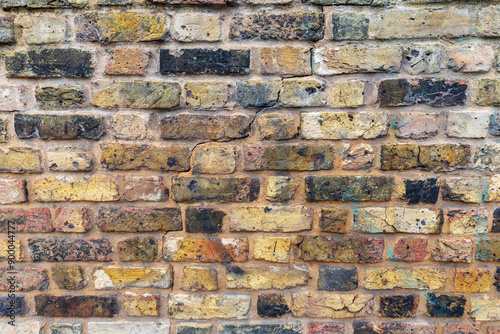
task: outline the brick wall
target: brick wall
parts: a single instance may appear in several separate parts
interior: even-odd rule
[[[340,334],[493,334],[500,333],[500,167],[500,1],[496,0],[146,0],[2,0],[0,20],[0,243],[0,334]],[[14,302],[16,326],[8,325]]]

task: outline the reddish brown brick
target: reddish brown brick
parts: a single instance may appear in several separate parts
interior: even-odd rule
[[[248,260],[248,239],[244,238],[225,238],[209,237],[205,238],[189,237],[171,237],[167,235],[164,240],[164,257],[166,261],[183,261],[206,262],[244,262]]]
[[[46,268],[15,268],[15,286],[14,291],[27,291],[38,290],[43,291],[48,289],[49,285],[49,277]],[[0,291],[8,291],[12,288],[8,278],[12,276],[8,268],[0,268]]]
[[[20,203],[28,201],[28,196],[26,186],[26,180],[18,179],[0,179],[0,204]]]
[[[368,238],[364,237],[342,238],[326,236],[304,236],[300,242],[301,256],[302,260],[311,261],[340,262],[351,263],[376,263],[382,261],[384,246],[384,238]]]
[[[55,213],[55,226],[56,230],[61,232],[82,233],[86,232],[90,230],[90,224],[89,209],[81,207],[80,208],[68,207],[57,207]]]
[[[31,260],[34,262],[48,261],[49,262],[72,261],[111,261],[112,248],[109,240],[103,238],[99,239],[81,239],[73,238],[53,237],[51,238],[38,238],[28,239],[28,244],[31,255]]]
[[[394,246],[392,253],[390,255],[391,259],[399,261],[412,262],[416,262],[423,261],[427,253],[428,239],[410,238],[404,238],[398,240]]]
[[[144,50],[135,48],[118,48],[110,51],[110,58],[106,65],[105,72],[110,75],[145,75],[145,69],[148,65],[149,61],[149,57],[148,53]]]
[[[10,209],[0,209],[0,232],[6,232],[10,224],[11,228],[15,227],[15,231],[32,232],[50,232],[54,231],[51,212],[49,208],[34,208],[26,209],[12,208]]]
[[[122,200],[131,201],[164,201],[168,199],[169,195],[169,191],[164,182],[164,178],[156,176],[124,176],[122,180]]]
[[[344,324],[339,323],[319,322],[310,322],[308,325],[308,334],[344,334]]]

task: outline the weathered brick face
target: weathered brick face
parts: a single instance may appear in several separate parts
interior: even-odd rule
[[[0,295],[0,334],[500,334],[500,302],[500,1],[496,0],[4,0],[0,2]],[[15,315],[16,327],[7,323]]]

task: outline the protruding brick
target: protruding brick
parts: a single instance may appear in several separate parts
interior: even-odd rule
[[[245,107],[265,107],[274,106],[277,102],[280,95],[280,91],[282,88],[282,81],[278,79],[268,80],[253,79],[246,81],[238,82],[237,87],[237,95],[238,103]]]
[[[19,208],[12,208],[8,209],[0,209],[0,231],[3,232],[12,231],[36,233],[37,232],[50,232],[54,231],[54,227],[52,223],[52,216],[49,208],[29,208],[25,209]]]
[[[89,295],[81,296],[65,296],[43,295],[35,295],[35,314],[40,316],[57,317],[112,317],[118,313],[118,302],[116,296],[93,296]]]
[[[431,267],[396,268],[394,267],[381,267],[377,268],[367,268],[365,271],[365,275],[363,285],[366,289],[390,289],[399,288],[408,289],[431,290],[439,289],[443,287],[445,283],[447,275],[445,270]]]
[[[487,179],[480,177],[454,177],[452,178],[446,178],[442,180],[442,196],[443,200],[454,201],[458,201],[466,203],[481,203],[486,199],[488,187]]]
[[[307,285],[309,274],[309,270],[307,266],[301,265],[277,266],[238,266],[233,265],[226,267],[226,280],[227,288],[232,289],[250,289],[254,290],[271,289],[284,289],[293,288],[299,286]]]
[[[58,266],[52,268],[52,279],[60,289],[77,290],[83,289],[87,284],[84,274],[84,269],[79,266]]]
[[[258,296],[257,305],[257,312],[260,317],[273,318],[280,317],[290,312],[287,301],[285,299],[283,294],[273,293],[269,294],[262,294]]]
[[[389,256],[391,260],[410,262],[419,262],[424,260],[427,254],[428,239],[412,238],[401,238],[396,241],[393,248],[390,252]]]
[[[154,261],[158,255],[158,241],[153,238],[130,238],[118,242],[118,254],[121,262],[135,261],[148,262]]]
[[[91,225],[89,215],[89,209],[82,207],[58,207],[55,211],[55,217],[54,224],[57,231],[61,232],[80,233],[84,233],[90,230]]]
[[[123,296],[123,300],[122,300],[124,311],[125,316],[159,316],[160,302],[160,295],[156,294],[152,294],[146,293],[141,295],[133,292],[126,292]]]
[[[62,171],[66,172],[81,171],[89,171],[93,169],[93,157],[88,147],[82,146],[76,146],[72,147],[53,147],[47,149],[47,158],[50,171]]]
[[[28,195],[26,186],[27,184],[26,180],[20,179],[7,179],[3,178],[5,179],[0,179],[0,204],[22,203],[28,201]]]
[[[415,317],[418,306],[419,300],[419,295],[387,295],[380,297],[380,311],[382,316],[393,318],[410,318]]]
[[[105,73],[109,75],[146,75],[145,70],[149,63],[149,56],[148,52],[142,49],[136,48],[117,48],[109,51],[110,57],[106,65],[105,69]]]
[[[454,292],[487,292],[490,290],[491,286],[492,277],[488,269],[474,268],[468,269],[456,269],[456,272],[454,280]]]
[[[471,317],[476,321],[495,321],[500,320],[500,299],[496,298],[484,297],[471,297]]]
[[[219,14],[203,13],[198,13],[195,12],[191,13],[178,13],[174,15],[173,31],[172,34],[175,40],[183,42],[189,42],[204,41],[211,42],[220,40],[221,36],[221,17]]]
[[[254,237],[253,254],[255,259],[260,260],[270,261],[271,262],[288,263],[290,260],[291,238],[283,237]]]
[[[41,164],[42,163],[40,150],[30,148],[20,147],[16,147],[12,148],[4,148],[0,149],[0,172],[21,173],[39,173],[43,172]]]
[[[173,275],[172,268],[168,263],[164,268],[157,267],[132,267],[128,268],[124,267],[100,267],[93,273],[94,287],[99,290],[104,289],[143,288],[153,288],[166,289],[171,287],[173,282]]]
[[[233,294],[229,295],[215,294],[178,294],[170,293],[168,300],[168,307],[170,318],[173,319],[191,320],[192,319],[199,320],[236,318],[234,319],[247,319],[250,306],[250,296],[246,294]]]
[[[420,203],[431,204],[435,204],[437,201],[440,187],[437,183],[437,178],[428,178],[426,179],[404,179],[401,191],[401,198],[407,200],[408,200],[408,204],[416,204]]]
[[[328,265],[319,265],[319,273],[317,286],[318,290],[335,291],[348,291],[356,289],[358,286],[358,275],[356,267],[350,267],[346,268],[342,267],[336,267]]]
[[[270,112],[268,113],[263,113],[257,117],[257,124],[259,135],[261,139],[272,140],[284,140],[294,138],[298,134],[298,130],[300,125],[300,121],[298,115],[287,113]]]
[[[460,238],[451,239],[447,238],[438,238],[436,245],[432,252],[432,256],[435,261],[461,262],[466,263],[471,263],[473,259],[474,245],[472,239]]]
[[[491,112],[489,111],[449,111],[447,117],[447,123],[446,134],[448,137],[469,138],[482,138],[486,137],[489,131]]]
[[[300,258],[306,261],[340,262],[347,263],[376,263],[382,261],[384,246],[384,242],[383,238],[369,238],[363,237],[341,238],[326,236],[303,236],[299,246],[301,250]]]
[[[200,291],[213,291],[218,289],[217,275],[217,271],[212,268],[198,267],[189,266],[191,267],[184,267],[183,269],[182,290],[195,292]]]
[[[143,115],[126,113],[126,114],[119,113],[119,114],[114,115],[112,125],[114,132],[114,137],[118,139],[133,140],[138,140],[146,138],[148,134],[147,131],[149,121],[147,117]]]
[[[66,37],[67,22],[61,18],[46,16],[47,15],[41,16],[29,15],[31,16],[22,16],[19,21],[18,21],[23,30],[23,38],[27,44],[43,44],[60,43],[64,41]]]
[[[246,231],[281,232],[291,232],[307,230],[311,229],[313,218],[313,209],[300,206],[256,206],[254,207],[248,207],[234,208],[230,213],[229,231]]]
[[[212,81],[205,81],[201,82],[189,82],[185,84],[186,100],[187,105],[194,109],[208,109],[208,110],[224,108],[229,99],[228,94],[228,84],[224,82]]]
[[[451,234],[474,234],[474,235],[487,233],[488,226],[487,219],[487,209],[449,209],[448,214],[449,230]],[[493,222],[493,227],[495,224]],[[495,220],[495,213],[494,218]]]
[[[404,57],[405,57],[409,66],[410,73],[414,75],[419,74],[427,74],[438,73],[441,71],[442,53],[442,48],[440,44],[434,43],[412,43],[405,51]]]
[[[84,94],[81,86],[61,84],[62,85],[57,85],[37,86],[35,90],[35,95],[37,102],[39,108],[45,110],[60,110],[69,109],[74,106],[78,106],[84,102]]]
[[[304,292],[292,293],[292,315],[296,317],[319,318],[337,318],[341,319],[346,318],[361,317],[373,315],[375,304],[375,297],[371,295],[361,294],[339,294],[333,292],[329,293],[321,291],[322,292]]]
[[[230,202],[254,202],[258,197],[260,189],[260,184],[259,179],[247,177],[223,178],[182,177],[174,177],[172,185],[173,199],[178,202],[196,202],[207,201]]]
[[[437,294],[433,293],[426,293],[426,303],[427,313],[432,317],[462,317],[464,313],[465,304],[467,300],[464,296],[456,295]]]
[[[485,72],[489,71],[493,64],[495,59],[495,53],[492,47],[488,45],[470,44],[462,44],[451,47],[448,62],[448,66],[452,71],[469,72]]]
[[[203,144],[196,147],[193,153],[193,173],[220,174],[229,174],[234,172],[236,168],[236,160],[237,154],[236,147],[232,145],[208,144]]]
[[[297,75],[311,75],[310,52],[309,48],[305,48],[286,46],[280,47],[260,47],[260,67],[263,74]]]
[[[50,282],[48,274],[47,269],[43,268],[33,268],[27,267],[20,269],[16,269],[15,282],[13,290],[9,281],[12,274],[8,268],[5,267],[0,269],[0,291],[5,291],[14,290],[14,293],[21,291],[31,291],[35,290],[44,291],[48,289]]]
[[[182,229],[181,214],[179,208],[171,207],[156,208],[138,207],[103,207],[99,210],[98,223],[100,229],[105,232],[144,232],[167,231],[176,231]]]
[[[224,219],[226,212],[224,211],[212,208],[188,207],[185,214],[186,228],[186,232],[191,233],[204,233],[208,234],[215,233],[221,233]]]
[[[269,201],[275,202],[280,201],[287,201],[293,199],[296,190],[298,186],[298,181],[286,176],[270,176],[267,178],[266,199]]]
[[[283,79],[282,82],[283,85],[279,95],[279,104],[283,107],[317,107],[326,105],[326,98],[325,85],[324,81],[308,77],[304,78],[297,78]]]
[[[204,262],[246,262],[248,259],[248,239],[244,238],[223,238],[211,237],[207,238],[187,237],[173,237],[165,236],[164,243],[164,257],[166,261],[181,261]]]
[[[98,202],[115,201],[119,199],[118,186],[115,180],[111,178],[96,175],[89,178],[73,178],[69,179],[63,178],[57,178],[50,176],[34,181],[34,196],[35,200],[43,202],[79,201],[87,201]]]
[[[438,134],[438,128],[439,113],[400,113],[397,117],[395,125],[395,133],[398,138],[407,139],[426,139],[434,136]]]
[[[34,238],[28,239],[28,244],[31,254],[31,261],[36,262],[46,261],[49,262],[74,261],[98,261],[100,262],[111,261],[111,257],[112,249],[111,244],[108,239],[100,238],[102,239],[83,239],[75,238],[53,237],[51,238]]]

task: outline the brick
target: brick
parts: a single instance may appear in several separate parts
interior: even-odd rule
[[[3,333],[10,334],[41,334],[44,327],[45,323],[37,321],[31,320],[27,320],[25,321],[19,321],[13,326],[6,322],[0,325],[0,329]]]
[[[467,300],[465,297],[458,295],[457,296],[451,295],[430,293],[426,293],[426,303],[427,313],[432,317],[463,317],[465,304]]]
[[[487,209],[450,209],[447,214],[448,218],[449,226],[449,230],[451,234],[474,234],[474,235],[487,233],[488,228],[487,219]]]
[[[142,115],[138,114],[120,114],[122,113],[114,115],[113,119],[112,126],[114,133],[114,137],[118,139],[133,140],[140,140],[146,138],[147,134],[148,120],[147,116]]]
[[[37,86],[35,90],[35,97],[39,108],[45,110],[59,110],[70,109],[71,107],[81,105],[85,100],[83,91],[81,87],[82,86],[61,84],[63,85]]]
[[[26,302],[23,296],[17,296],[12,298],[7,296],[3,297],[3,295],[0,299],[0,316],[5,317],[10,317],[23,316],[27,315],[28,311],[28,307]]]
[[[130,238],[118,242],[118,253],[120,261],[124,262],[133,261],[149,262],[153,261],[157,258],[158,254],[158,241],[153,238]]]
[[[204,233],[208,234],[217,233],[221,233],[224,219],[226,212],[224,211],[212,208],[190,207],[186,208],[185,217],[186,232],[191,233]]]
[[[160,73],[165,74],[179,74],[183,73],[188,74],[246,74],[250,72],[250,50],[246,49],[231,49],[227,50],[219,49],[205,49],[195,48],[193,49],[167,50],[165,49],[160,49]]]
[[[292,293],[292,315],[296,317],[321,318],[339,318],[337,319],[369,316],[374,314],[375,297],[371,295],[359,294],[344,294],[321,292],[300,292],[296,293]]]
[[[500,201],[500,176],[498,175],[493,175],[489,180],[487,188],[486,193],[487,194],[483,193],[483,200],[486,196],[486,201],[490,202],[492,201],[496,201],[494,202]],[[485,182],[484,178],[482,181]]]
[[[348,214],[349,214],[348,210],[342,209],[322,208],[320,212],[320,216],[319,227],[320,231],[324,232],[333,233],[346,233],[346,227],[348,220]]]
[[[34,291],[32,290],[44,291],[48,289],[50,282],[48,274],[47,269],[43,268],[35,268],[25,267],[21,269],[16,268],[15,281],[13,290],[9,280],[12,275],[7,267],[0,269],[0,276],[1,280],[0,287],[0,291],[5,291],[14,290],[14,294],[20,291]]]
[[[327,236],[301,236],[302,240],[299,245],[301,250],[300,258],[306,261],[341,262],[342,263],[376,263],[382,261],[384,246],[384,242],[383,238],[374,238],[358,237],[342,238]]]
[[[108,51],[110,55],[110,57],[106,64],[105,73],[109,75],[144,75],[146,74],[145,70],[149,63],[149,56],[148,52],[142,49],[134,48],[116,48]]]
[[[123,321],[103,322],[91,321],[87,325],[89,333],[96,333],[119,334],[133,334],[137,333],[148,334],[157,334],[168,333],[170,329],[170,322],[155,322],[143,321],[139,322]]]
[[[461,238],[450,239],[448,238],[438,238],[436,245],[432,252],[432,256],[435,261],[460,262],[467,263],[471,263],[473,259],[474,248],[474,244],[471,239]]]
[[[101,166],[109,170],[138,170],[142,169],[162,172],[169,171],[186,171],[190,169],[189,159],[191,154],[191,149],[187,146],[165,146],[161,147],[157,146],[130,144],[101,144]]]
[[[82,15],[76,16],[74,20],[75,26],[75,33],[77,41],[106,43],[115,42],[142,42],[164,40],[170,24],[168,17],[161,14],[137,13],[115,12],[101,12],[99,13],[89,13]]]
[[[253,255],[256,260],[263,260],[271,262],[288,263],[290,260],[291,238],[283,237],[270,237],[260,236],[254,238],[253,251]]]
[[[248,136],[252,119],[249,115],[234,113],[230,115],[197,114],[181,113],[174,116],[168,116],[161,119],[161,137],[164,139],[209,139],[213,140],[218,139],[233,139],[242,138]]]
[[[52,267],[51,271],[52,273],[52,279],[60,289],[75,290],[79,290],[85,288],[87,284],[84,273],[84,269],[79,266],[58,266],[56,267]]]
[[[342,268],[344,267],[336,267],[328,265],[319,265],[319,273],[317,286],[318,290],[335,291],[348,291],[356,289],[358,286],[358,276],[357,269],[354,267]]]
[[[93,57],[90,51],[68,48],[66,49],[53,49],[21,51],[8,51],[4,52],[4,64],[7,77],[45,78],[56,77],[90,77],[94,71]]]
[[[267,80],[254,79],[250,80],[238,82],[237,87],[237,97],[238,103],[245,107],[265,107],[274,106],[277,102],[280,95],[280,91],[282,88],[282,81],[278,79],[274,80]]]
[[[451,171],[460,168],[465,168],[468,162],[470,153],[470,145],[452,144],[419,145],[415,144],[390,144],[381,146],[381,158],[380,165],[382,170],[404,170],[417,168],[421,169],[438,171]]]
[[[397,288],[408,289],[431,290],[441,289],[444,285],[447,277],[445,270],[431,267],[395,268],[397,267],[381,267],[377,268],[366,268],[365,273],[363,287],[370,290],[379,289],[392,289]]]
[[[206,81],[202,82],[189,82],[185,84],[186,96],[186,101],[187,105],[194,109],[207,109],[209,110],[214,109],[216,110],[225,107],[228,100],[228,84],[223,82],[210,81]]]
[[[476,321],[494,321],[500,319],[500,304],[498,298],[484,297],[471,297],[471,312],[470,314],[472,319]]]
[[[410,323],[388,322],[382,322],[378,321],[376,322],[360,321],[353,323],[354,333],[357,334],[378,334],[405,333],[413,333],[432,334],[436,334],[436,325],[427,323]]]
[[[373,139],[387,135],[389,127],[389,118],[386,113],[372,112],[362,112],[315,112],[301,113],[301,136],[305,139],[331,139],[335,140],[344,139],[356,139],[360,138],[367,139]]]
[[[0,209],[0,232],[6,232],[14,228],[14,231],[21,232],[21,231],[30,233],[43,232],[50,232],[54,231],[51,212],[49,208],[28,208],[24,209],[20,208],[11,208],[9,209]]]
[[[326,333],[335,334],[343,334],[344,332],[344,324],[339,323],[323,322],[309,322],[308,327],[308,333],[311,334],[322,334]]]
[[[378,101],[382,107],[401,106],[405,106],[419,104],[424,104],[439,107],[444,106],[465,105],[467,84],[463,79],[454,80],[408,79],[390,79],[381,81],[378,88]]]
[[[498,157],[500,153],[500,145],[493,143],[489,144],[476,146],[473,159],[473,164],[474,168],[481,170],[489,170],[493,172],[500,171],[500,160]]]
[[[0,238],[0,261],[5,261],[9,259],[13,260],[17,262],[21,262],[24,258],[24,249],[21,244],[21,239],[16,239],[12,240],[6,237],[7,238]]]
[[[428,239],[412,238],[401,238],[396,241],[392,250],[389,250],[389,256],[391,260],[409,262],[419,262],[424,260],[427,254]]]
[[[130,82],[98,82],[92,85],[93,98],[92,103],[96,106],[112,108],[130,108],[153,109],[159,108],[164,109],[175,107],[179,105],[181,89],[178,83],[169,82],[141,81],[132,81]]]
[[[10,138],[7,128],[7,120],[3,118],[0,118],[0,143],[2,143],[7,142]]]
[[[82,324],[57,323],[53,323],[49,325],[50,334],[81,334],[83,333]]]
[[[7,179],[3,178],[5,179],[0,179],[0,204],[22,203],[28,201],[28,195],[26,186],[27,184],[26,180],[20,179]]]
[[[250,296],[245,294],[233,294],[229,295],[217,294],[211,294],[207,295],[201,294],[179,294],[169,293],[168,306],[169,314],[171,319],[179,319],[184,320],[193,319],[198,320],[227,318],[244,319],[248,319],[248,312],[250,308]]]
[[[98,225],[100,230],[106,232],[145,232],[168,231],[173,231],[182,230],[181,213],[179,208],[175,207],[105,207],[100,208],[98,218]]]
[[[308,266],[299,265],[279,266],[240,266],[232,265],[226,267],[226,284],[228,289],[249,289],[256,290],[279,289],[279,290],[286,289],[307,285],[309,274]]]
[[[287,201],[293,199],[295,192],[298,187],[298,181],[286,176],[270,176],[267,178],[266,193],[266,200],[274,202],[283,201]]]
[[[122,179],[122,200],[129,201],[166,201],[169,197],[169,192],[168,188],[165,184],[163,177],[153,176],[124,176]]]
[[[108,201],[115,201],[119,199],[118,186],[114,179],[102,176],[93,176],[89,178],[73,178],[69,179],[63,178],[56,178],[52,176],[48,176],[34,181],[34,196],[35,200],[43,202],[79,201],[103,202]]]
[[[216,6],[221,5],[226,5],[230,4],[233,0],[152,0],[153,3],[162,4],[183,5],[212,5]]]
[[[196,13],[177,13],[174,17],[173,30],[172,35],[175,40],[183,42],[189,42],[204,41],[211,42],[220,40],[221,36],[221,16],[218,14]]]
[[[20,8],[25,7],[29,9],[54,9],[58,8],[62,9],[67,8],[71,8],[80,9],[88,6],[88,0],[60,0],[55,2],[47,0],[36,0],[32,1],[22,0],[8,0],[2,3],[3,9]]]
[[[38,16],[32,15],[30,16],[24,16],[19,19],[19,24],[22,28],[24,41],[28,44],[43,44],[60,43],[64,41],[66,37],[67,22],[61,18],[45,16]]]
[[[350,144],[343,144],[340,151],[342,159],[342,169],[347,170],[352,170],[367,169],[371,167],[374,159],[375,158],[373,148],[371,145],[366,144],[362,144],[354,145],[352,148]]]
[[[210,237],[206,238],[190,237],[170,237],[166,236],[164,240],[164,257],[166,261],[181,261],[204,262],[246,262],[248,259],[248,239],[244,238],[224,238]]]
[[[334,40],[360,40],[368,38],[369,19],[366,15],[362,14],[346,12],[346,13],[338,12],[340,13],[333,13],[331,17],[332,32],[331,39]]]
[[[425,139],[436,136],[438,133],[438,129],[439,113],[399,113],[396,120],[395,127],[394,125],[396,138],[409,139]]]
[[[260,181],[256,178],[246,177],[224,178],[184,177],[174,177],[172,185],[173,199],[177,202],[198,202],[207,201],[230,202],[244,202],[246,203],[255,201],[258,197],[260,189]]]
[[[492,47],[487,45],[471,44],[459,44],[461,45],[452,46],[450,50],[448,62],[448,67],[453,71],[458,71],[466,73],[471,72],[486,72],[490,70],[495,60],[495,53]]]
[[[133,4],[133,0],[98,0],[97,3],[100,6],[122,6],[131,5]]]
[[[486,137],[489,131],[491,112],[487,111],[448,111],[446,134],[448,137],[471,138],[482,138]]]
[[[13,148],[6,148],[0,149],[0,172],[23,173],[40,173],[44,171],[41,165],[42,159],[40,150],[30,148],[18,147]]]
[[[443,200],[454,201],[458,201],[466,203],[480,203],[486,199],[488,186],[486,178],[476,177],[454,177],[452,178],[446,178],[441,181],[442,196]]]
[[[127,316],[135,316],[139,317],[144,316],[159,316],[160,300],[160,296],[157,294],[152,294],[146,293],[141,295],[133,292],[126,292],[123,297],[123,301],[124,313]]]
[[[82,207],[58,207],[55,211],[54,225],[57,231],[61,232],[78,233],[84,233],[89,231],[91,227],[90,219],[89,214],[89,209]]]
[[[476,104],[481,105],[487,105],[500,106],[500,79],[480,79],[479,81],[477,94],[476,99]]]
[[[324,15],[321,13],[313,12],[269,13],[265,11],[249,15],[237,14],[231,18],[229,38],[239,40],[253,39],[272,40],[303,40],[314,41],[322,39],[324,34]]]
[[[324,81],[308,77],[304,78],[297,78],[283,79],[282,82],[283,85],[279,97],[279,105],[283,107],[314,107],[325,106],[327,97],[325,90],[325,85]]]
[[[441,71],[442,53],[442,48],[440,44],[436,43],[413,43],[406,48],[404,53],[404,57],[409,66],[410,73],[414,75],[419,74],[427,74],[438,73]]]
[[[191,323],[193,324],[178,324],[176,327],[176,334],[211,334],[212,332],[212,326],[213,325],[209,324]]]
[[[303,171],[322,170],[333,169],[333,148],[327,144],[280,144],[278,145],[270,145],[250,146],[246,145],[244,148],[245,154],[244,170],[280,170]]]
[[[245,207],[235,208],[230,212],[229,230],[233,232],[251,231],[270,232],[291,232],[302,231],[311,229],[313,220],[313,210],[302,206],[256,206],[252,207]]]
[[[25,97],[26,93],[24,86],[16,85],[0,85],[0,95],[2,98],[0,101],[0,111],[19,111],[24,110],[26,103]]]
[[[435,204],[437,201],[440,187],[437,183],[437,178],[430,178],[426,179],[403,179],[403,187],[401,190],[401,198],[407,200],[408,200],[408,204],[416,204],[420,203],[431,204]]]
[[[479,9],[477,25],[476,29],[479,36],[490,37],[496,37],[500,36],[500,8],[493,6],[484,7]]]
[[[417,209],[401,207],[392,207],[387,208],[381,207],[370,207],[366,208],[354,209],[354,230],[363,233],[406,233],[429,234],[440,234],[443,223],[442,209],[431,209],[421,208]]]
[[[14,27],[14,18],[10,16],[2,16],[4,17],[0,17],[0,43],[13,43],[16,41]],[[5,3],[2,3],[2,7],[6,8],[5,7]]]
[[[330,106],[335,108],[350,107],[356,107],[364,105],[365,81],[355,80],[350,81],[333,83],[330,89]]]
[[[487,327],[487,334],[498,334],[500,331],[500,327]]]
[[[40,316],[57,317],[112,317],[118,313],[118,302],[116,296],[93,296],[89,295],[83,296],[65,296],[43,295],[35,295],[35,314]]]
[[[261,73],[266,74],[295,75],[310,75],[312,74],[310,62],[310,52],[309,48],[305,48],[286,46],[280,47],[260,47],[260,67]]]
[[[471,15],[467,9],[459,9],[451,7],[450,8],[433,10],[427,9],[412,9],[384,12],[379,14],[370,21],[370,27],[369,36],[380,39],[413,38],[433,38],[442,37],[453,38],[466,36],[471,33]]]
[[[388,295],[380,297],[380,309],[381,315],[386,317],[393,318],[410,318],[415,317],[418,306],[419,300],[419,295]]]
[[[306,197],[308,201],[374,201],[378,202],[391,200],[392,193],[394,189],[394,178],[390,176],[309,176],[305,178],[306,188]]]
[[[323,47],[314,49],[313,52],[312,66],[315,73],[322,76],[353,73],[399,72],[402,63],[403,55],[403,48],[379,46],[375,48],[353,45],[341,46],[333,48],[327,48]]]
[[[288,113],[271,112],[267,113],[263,113],[257,117],[257,125],[260,139],[271,140],[282,140],[291,139],[297,136],[300,125],[300,121],[298,115]]]
[[[32,238],[28,239],[28,245],[31,255],[32,262],[50,262],[73,261],[98,261],[102,262],[111,261],[112,248],[108,239],[103,238],[99,239],[95,238],[75,238],[54,237],[50,238]]]
[[[51,171],[61,171],[65,172],[82,171],[91,171],[93,168],[93,157],[88,147],[82,146],[76,146],[72,147],[56,147],[48,148],[46,152],[48,164]]]
[[[229,174],[235,172],[236,168],[236,160],[237,154],[236,147],[232,145],[210,144],[197,145],[193,153],[193,163],[192,168],[194,173],[219,174]]]
[[[213,291],[218,289],[217,272],[215,269],[210,268],[198,267],[192,267],[184,267],[183,269],[182,290],[195,292],[202,291]]]
[[[476,241],[476,248],[475,246],[476,254],[476,259],[483,261],[500,261],[500,254],[497,255],[500,244],[500,239],[496,238],[481,238]]]
[[[166,289],[171,287],[173,282],[173,276],[172,267],[168,264],[164,267],[132,267],[128,268],[124,267],[100,267],[93,272],[94,287],[99,290],[104,289],[143,288],[153,288]]]
[[[478,334],[479,332],[479,325],[477,324],[447,324],[443,326],[443,334]]]
[[[488,269],[472,268],[469,269],[456,269],[456,272],[454,280],[454,292],[489,292],[491,285],[492,277]]]
[[[291,323],[283,324],[225,324],[219,325],[219,333],[222,334],[258,334],[262,333],[289,334],[301,334],[301,325],[297,323]]]
[[[16,135],[21,139],[39,138],[45,140],[51,140],[60,139],[64,140],[75,139],[84,139],[99,140],[105,133],[105,126],[104,117],[87,115],[39,115],[17,114],[14,117],[14,123]]]
[[[496,286],[496,290],[499,291],[500,291],[500,269],[498,266],[496,269],[496,272],[494,276],[494,281],[493,285]]]
[[[493,218],[491,232],[500,232],[500,208],[496,208],[493,213]]]
[[[272,293],[270,294],[262,294],[258,296],[257,305],[257,312],[260,317],[271,318],[275,318],[280,317],[290,312],[287,301],[285,299],[283,294]]]

